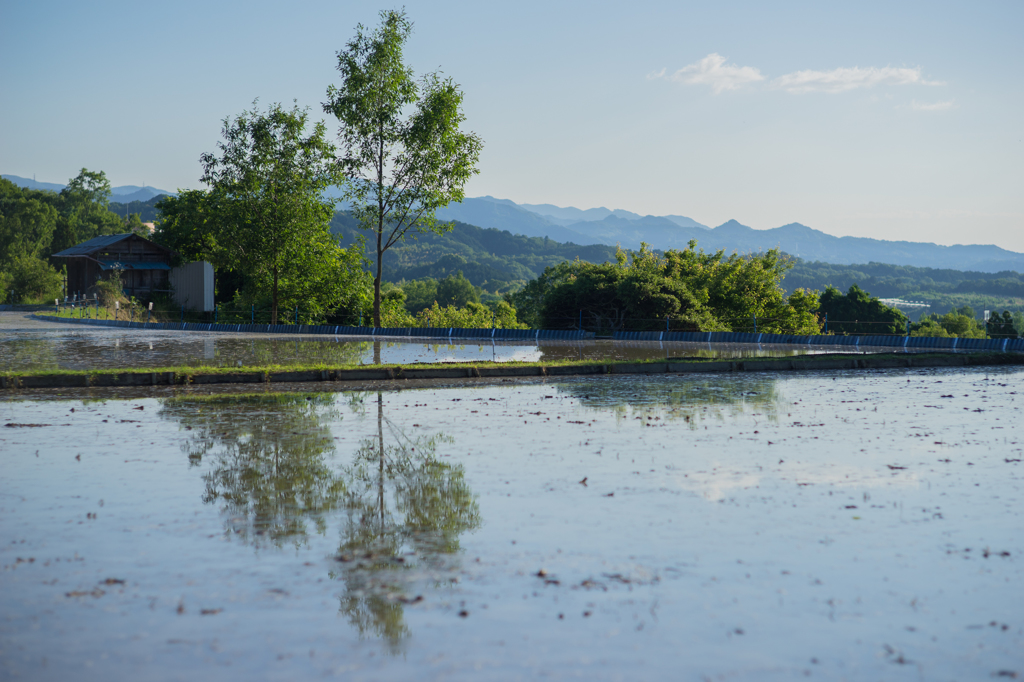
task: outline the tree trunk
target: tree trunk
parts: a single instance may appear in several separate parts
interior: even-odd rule
[[[374,300],[373,315],[374,327],[378,328],[382,327],[380,314],[381,298],[382,270],[382,260],[383,252],[381,248],[381,231],[377,232],[377,255],[376,272],[374,280]]]
[[[383,537],[384,531],[384,450],[383,427],[383,414],[382,393],[378,391],[378,415],[377,419],[378,425],[379,453],[378,494],[378,503],[380,518],[380,536]]]
[[[276,325],[278,317],[278,269],[276,264],[273,269],[273,284],[272,301],[271,324]]]

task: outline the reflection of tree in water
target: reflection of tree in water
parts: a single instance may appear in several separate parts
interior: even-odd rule
[[[320,534],[326,531],[325,515],[339,506],[346,491],[344,480],[327,463],[327,457],[334,454],[334,442],[326,423],[341,417],[334,408],[334,396],[330,394],[268,394],[241,396],[202,396],[167,399],[163,404],[160,416],[177,421],[192,434],[182,447],[194,467],[205,461],[210,466],[203,478],[206,484],[203,502],[222,503],[230,532],[257,546],[267,541],[279,546],[287,541],[299,546],[304,540],[310,520]]]
[[[453,582],[458,565],[459,535],[480,525],[478,505],[464,478],[464,467],[438,460],[437,446],[451,440],[441,435],[412,439],[384,417],[382,394],[377,395],[377,437],[363,442],[345,473],[347,517],[342,532],[338,557],[340,570],[335,576],[344,579],[345,591],[340,598],[341,610],[362,633],[385,638],[394,653],[409,634],[405,621],[403,605],[423,598],[413,592],[416,582],[426,581],[436,585]]]
[[[783,398],[778,392],[776,378],[746,375],[738,377],[716,375],[692,376],[656,376],[618,380],[598,379],[557,384],[559,391],[570,395],[579,400],[580,405],[605,411],[610,410],[619,418],[625,418],[638,411],[657,412],[662,419],[683,420],[695,429],[701,421],[711,418],[721,419],[729,415],[751,410],[762,413],[770,422],[778,418]]]

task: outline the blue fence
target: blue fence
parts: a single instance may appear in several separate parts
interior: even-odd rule
[[[947,350],[973,350],[1024,351],[1024,338],[1010,339],[973,339],[879,335],[865,336],[815,335],[799,335],[728,332],[681,332],[648,331],[644,332],[616,332],[612,338],[618,340],[663,341],[702,343],[785,344],[790,345],[837,346],[847,349],[854,349],[865,346]]]
[[[594,333],[577,330],[430,328],[380,328],[322,325],[217,324],[211,323],[149,323],[81,318],[58,318],[50,316],[37,316],[40,320],[118,328],[214,332],[243,332],[269,334],[297,334],[445,340],[467,339],[536,342],[542,340],[582,340],[594,338]],[[707,343],[777,344],[794,345],[835,346],[854,350],[861,347],[886,347],[946,350],[1024,351],[1024,339],[971,339],[882,335],[861,336],[821,335],[798,335],[732,332],[680,332],[646,331],[642,332],[616,332],[612,338],[619,340]]]
[[[426,339],[521,340],[529,342],[554,339],[563,340],[577,340],[592,339],[595,333],[576,330],[496,329],[444,328],[435,327],[425,328],[378,328],[326,325],[288,325],[192,323],[176,322],[164,323],[148,323],[123,320],[102,320],[83,318],[60,318],[49,316],[35,316],[42,320],[85,325],[132,329],[216,332],[243,332],[269,334],[295,334],[402,338],[411,339]]]

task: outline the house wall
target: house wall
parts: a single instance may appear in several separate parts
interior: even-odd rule
[[[169,280],[173,291],[172,296],[176,304],[195,311],[212,311],[214,307],[214,270],[210,263],[203,261],[198,261],[174,268],[170,272]]]

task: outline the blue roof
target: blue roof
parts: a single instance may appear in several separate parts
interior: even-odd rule
[[[51,255],[54,257],[63,257],[86,256],[90,255],[109,246],[126,239],[133,238],[148,242],[169,253],[171,250],[132,233],[121,233],[123,234],[105,235],[96,237]]]

